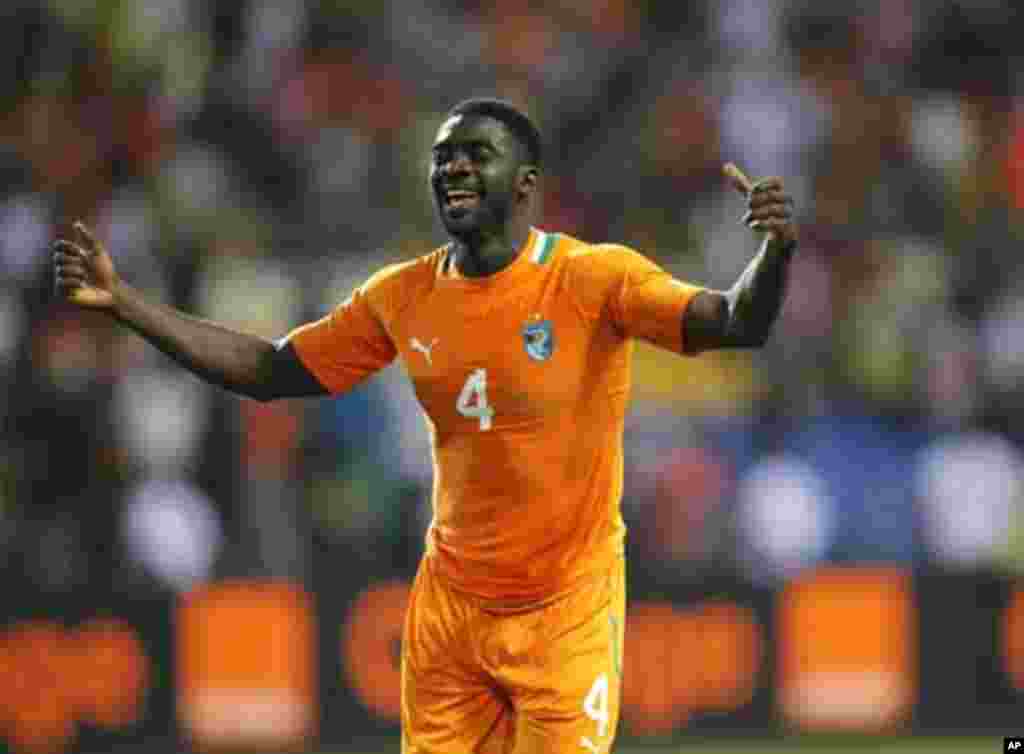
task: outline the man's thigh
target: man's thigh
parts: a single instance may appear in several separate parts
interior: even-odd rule
[[[531,648],[519,658],[509,651],[506,664],[497,671],[498,679],[508,691],[516,711],[513,754],[606,754],[610,751],[619,718],[621,687],[621,668],[625,602],[624,563],[619,561],[608,577],[544,609],[543,615],[531,617],[529,625],[536,636],[525,644]],[[515,630],[505,632],[514,637]]]
[[[514,713],[509,703],[495,689],[480,685],[448,682],[440,683],[435,679],[416,672],[406,672],[403,680],[402,703],[402,754],[511,754],[514,735]]]
[[[478,611],[471,601],[449,590],[429,572],[429,567],[421,565],[410,598],[402,645],[402,754],[510,754],[514,729],[512,708],[509,701],[478,666],[475,637],[485,627],[480,625]]]

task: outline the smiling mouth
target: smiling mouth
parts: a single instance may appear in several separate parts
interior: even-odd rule
[[[476,206],[479,201],[479,195],[475,192],[460,190],[445,191],[443,195],[444,206],[449,209],[467,209]]]

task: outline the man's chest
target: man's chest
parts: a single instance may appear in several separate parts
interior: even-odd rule
[[[438,294],[409,306],[401,320],[393,325],[392,334],[421,404],[436,426],[441,431],[487,431],[551,417],[572,408],[580,398],[588,352],[592,345],[593,329],[569,302],[556,297],[528,296],[502,301],[470,318],[459,296]]]

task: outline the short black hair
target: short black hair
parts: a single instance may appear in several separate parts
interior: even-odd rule
[[[449,110],[449,118],[460,115],[490,117],[502,123],[516,138],[525,149],[528,161],[533,165],[540,166],[542,157],[542,142],[539,130],[527,115],[507,101],[493,98],[470,98],[459,103]]]

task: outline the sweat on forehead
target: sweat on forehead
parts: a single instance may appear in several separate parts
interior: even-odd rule
[[[444,137],[443,135],[447,134],[464,120],[466,116],[460,115],[455,115],[447,118],[441,125],[438,131],[439,139]]]
[[[495,130],[511,136],[515,139],[515,134],[501,121],[492,117],[484,115],[455,115],[447,118],[442,124],[438,130],[436,142],[446,141],[450,138],[452,133],[459,129],[468,129],[478,126]]]
[[[500,153],[514,154],[520,159],[527,159],[527,148],[519,140],[514,133],[501,122],[488,116],[452,116],[440,127],[434,142],[434,148],[475,145],[489,145]]]

